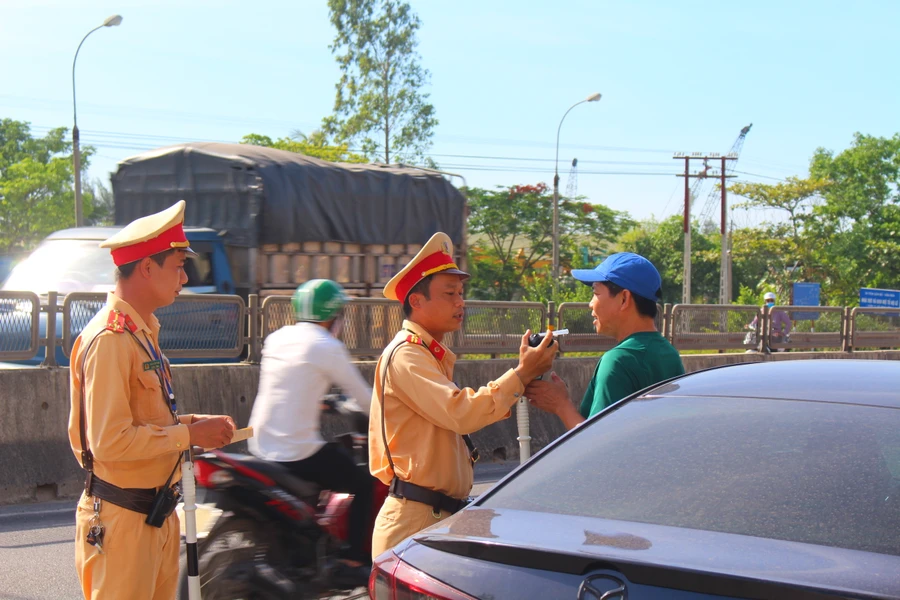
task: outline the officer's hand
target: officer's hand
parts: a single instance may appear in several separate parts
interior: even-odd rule
[[[229,416],[210,416],[199,420],[189,425],[190,443],[193,445],[209,449],[222,447],[230,443],[234,432],[234,422]]]
[[[557,351],[558,345],[549,346],[553,341],[553,335],[545,335],[540,344],[533,348],[529,346],[528,340],[532,330],[527,330],[522,338],[520,346],[519,364],[515,370],[525,386],[533,380],[544,373],[550,370]]]
[[[221,417],[225,418],[234,430],[236,430],[237,426],[231,417],[226,415],[217,415],[197,414],[193,414],[192,417],[191,423],[195,423],[202,420],[213,418]]]

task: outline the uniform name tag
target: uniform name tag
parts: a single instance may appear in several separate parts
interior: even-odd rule
[[[143,363],[143,371],[158,370],[161,368],[161,360],[151,360]]]

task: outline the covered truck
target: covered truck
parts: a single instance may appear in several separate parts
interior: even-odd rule
[[[181,199],[186,200],[185,226],[210,228],[218,232],[226,251],[237,293],[284,294],[310,278],[329,278],[340,282],[352,295],[378,296],[385,283],[408,262],[435,231],[445,231],[453,241],[460,261],[465,262],[466,197],[442,172],[399,165],[365,165],[328,162],[286,151],[243,144],[187,143],[149,151],[122,161],[112,179],[115,202],[115,222],[120,225],[161,210]]]

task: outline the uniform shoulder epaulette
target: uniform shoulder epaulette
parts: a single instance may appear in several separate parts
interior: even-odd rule
[[[405,341],[412,344],[419,345],[427,349],[438,361],[442,360],[446,352],[442,345],[435,340],[432,341],[430,345],[426,344],[422,338],[415,334],[411,334],[406,337]]]
[[[115,333],[124,333],[126,329],[134,333],[137,329],[137,327],[133,320],[126,314],[120,312],[120,311],[114,309],[110,311],[105,329]]]

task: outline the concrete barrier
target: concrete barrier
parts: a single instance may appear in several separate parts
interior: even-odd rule
[[[69,407],[68,368],[24,368],[0,370],[0,504],[40,501],[78,496],[82,486],[82,471],[68,444],[67,431]],[[226,365],[174,366],[174,384],[181,413],[231,414],[241,427],[247,424],[258,384],[259,368],[254,365]],[[682,356],[688,372],[726,364],[819,358],[834,359],[881,359],[900,360],[900,351],[846,353],[834,352],[759,354],[707,354]],[[472,437],[484,460],[518,460],[516,418],[509,418],[475,433]],[[480,387],[515,365],[515,360],[463,361],[458,362],[455,369],[455,380],[460,386]],[[568,383],[574,403],[580,402],[597,362],[597,358],[560,358],[555,365],[555,371]],[[558,419],[532,408],[530,412],[532,444],[534,453],[557,438],[564,430]],[[327,417],[322,422],[323,433],[327,436],[351,429],[349,423],[343,418]],[[375,362],[357,363],[364,378],[373,381]],[[246,444],[231,447],[239,452]]]

